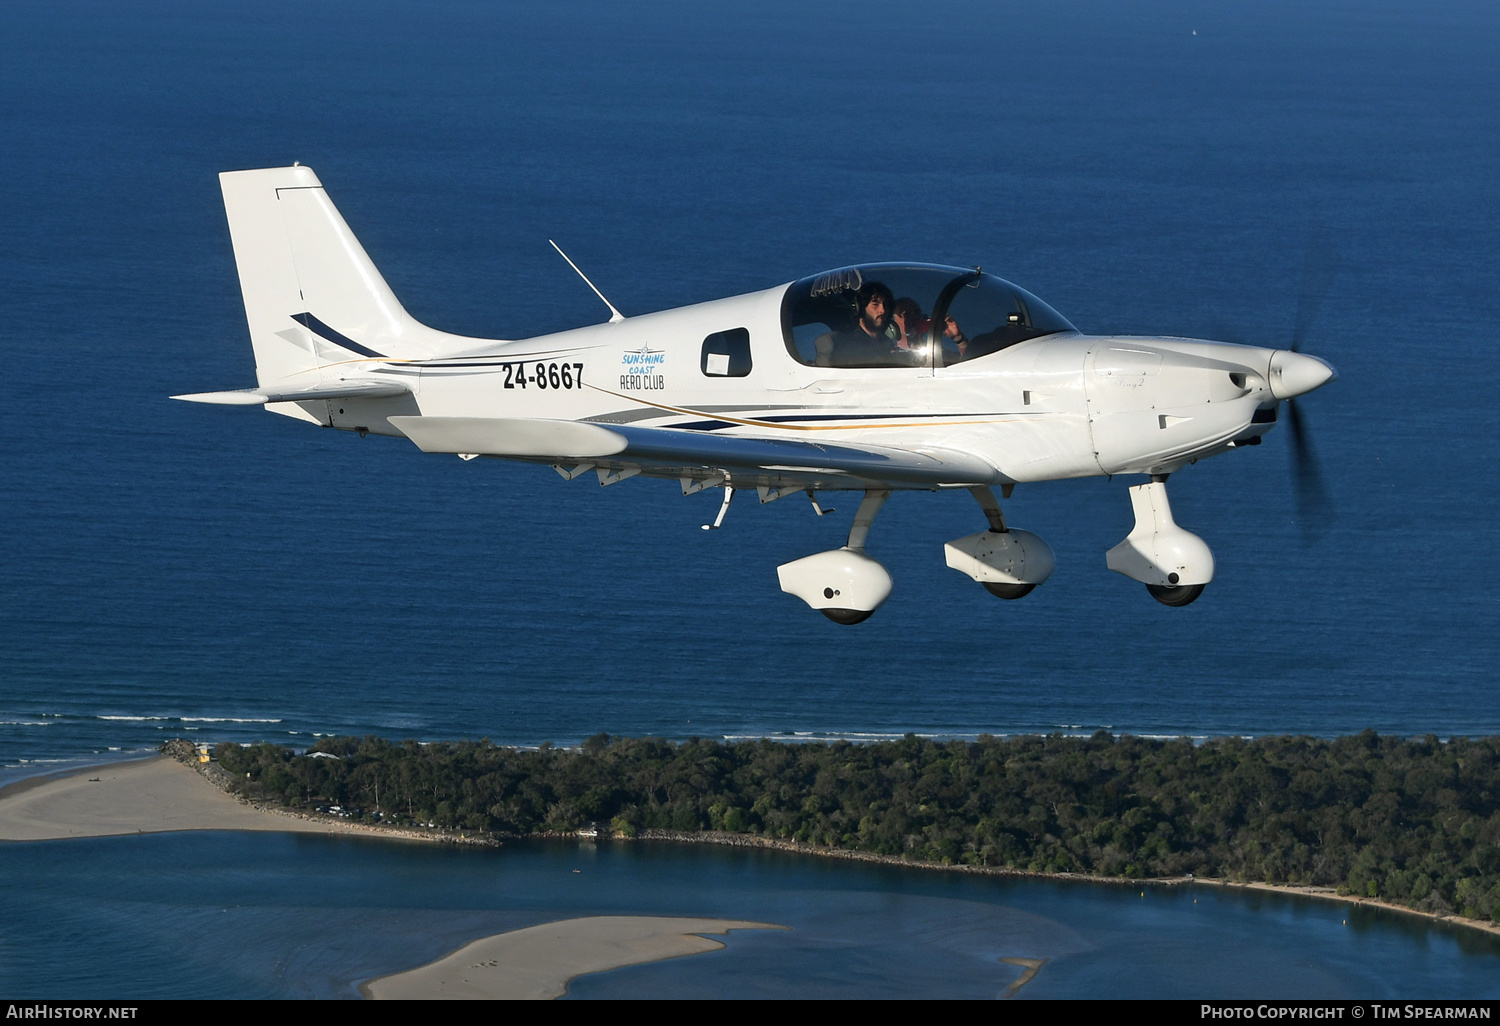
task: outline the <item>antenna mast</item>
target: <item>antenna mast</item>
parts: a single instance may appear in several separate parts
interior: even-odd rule
[[[611,312],[609,323],[615,323],[626,319],[592,282],[567,255],[555,241],[548,239],[549,243],[600,299],[608,307]]]

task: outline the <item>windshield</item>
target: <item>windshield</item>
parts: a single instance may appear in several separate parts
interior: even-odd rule
[[[1045,303],[1006,281],[979,271],[933,265],[878,264],[841,268],[793,282],[783,300],[783,325],[788,351],[804,365],[828,367],[941,367],[976,359],[1025,340],[1075,328]]]

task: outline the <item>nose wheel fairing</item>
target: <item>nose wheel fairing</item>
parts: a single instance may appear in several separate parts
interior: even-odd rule
[[[1178,526],[1173,519],[1164,481],[1156,480],[1129,488],[1136,524],[1128,536],[1105,555],[1109,569],[1145,584],[1153,596],[1166,605],[1185,605],[1197,598],[1204,586],[1212,580],[1214,569],[1212,553],[1202,539]]]

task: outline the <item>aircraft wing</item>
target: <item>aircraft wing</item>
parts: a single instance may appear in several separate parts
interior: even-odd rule
[[[350,379],[336,382],[326,382],[295,388],[257,388],[176,395],[170,398],[186,401],[225,405],[259,405],[269,403],[336,399],[393,397],[409,393],[410,389],[401,383],[388,380]]]
[[[395,416],[388,420],[425,452],[490,455],[559,463],[591,462],[657,468],[696,468],[857,478],[862,480],[921,486],[992,483],[1000,479],[994,467],[979,458],[958,451],[925,446],[920,449],[858,444],[820,442],[793,438],[751,437],[699,430],[536,419]]]

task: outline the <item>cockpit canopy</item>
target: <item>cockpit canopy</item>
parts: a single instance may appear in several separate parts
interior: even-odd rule
[[[790,285],[783,299],[782,318],[786,344],[791,355],[804,365],[831,367],[942,367],[976,359],[1026,340],[1075,328],[1048,305],[1011,283],[977,270],[925,264],[884,263],[846,267],[805,278]]]

